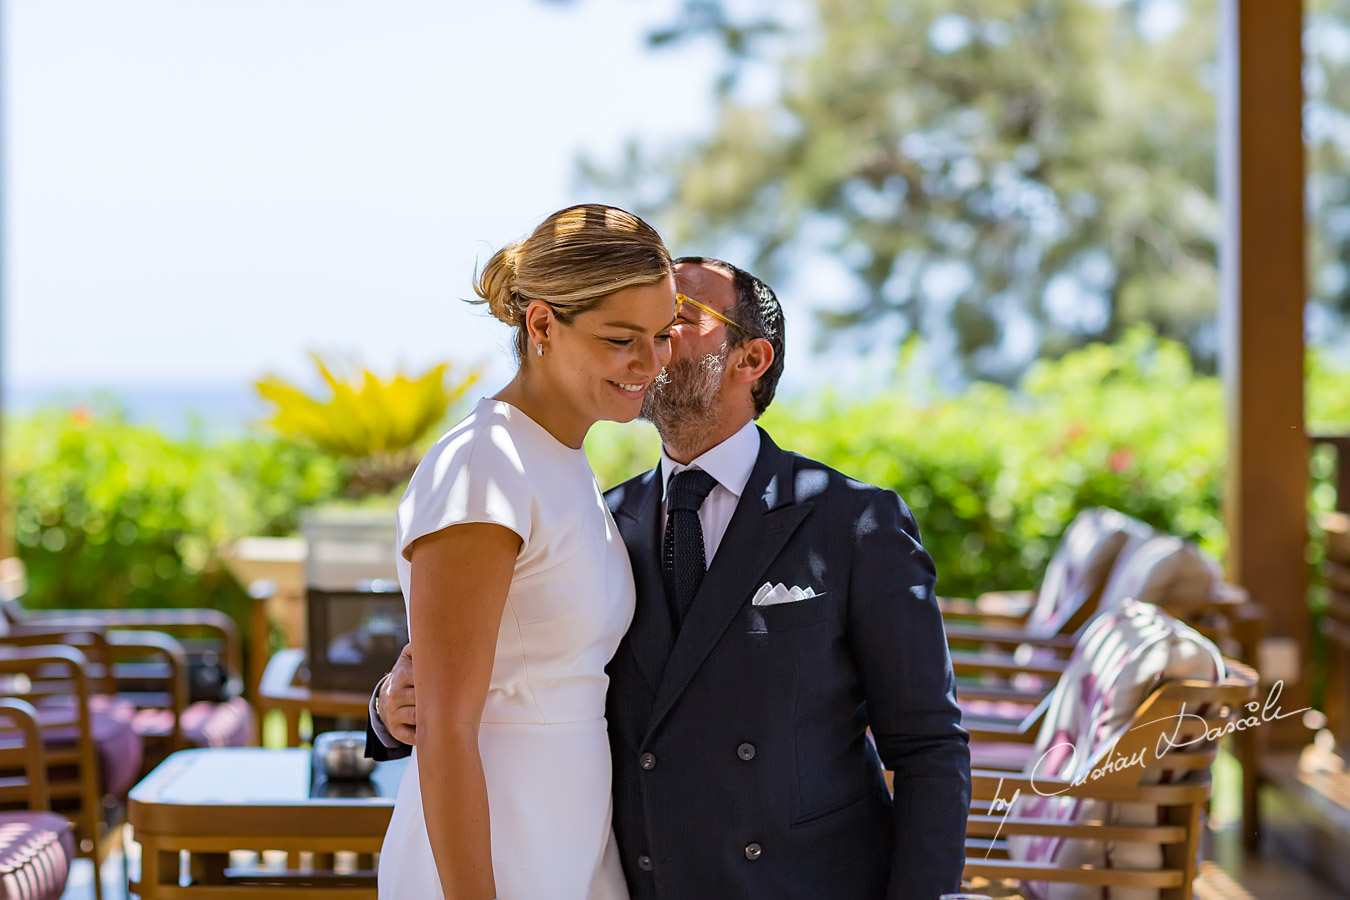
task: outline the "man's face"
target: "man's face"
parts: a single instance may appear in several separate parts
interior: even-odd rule
[[[722,346],[738,336],[731,334],[735,329],[691,304],[682,304],[672,334],[672,364],[677,364],[683,359],[696,359],[721,352]],[[727,272],[697,264],[684,263],[677,266],[675,272],[676,291],[721,314],[735,319],[736,296],[732,276]]]
[[[642,417],[652,421],[663,435],[669,435],[682,426],[689,427],[716,414],[734,328],[691,304],[682,304],[671,332],[671,358],[664,371],[647,391],[643,401]],[[732,319],[736,297],[731,275],[718,269],[684,262],[675,268],[676,291]]]

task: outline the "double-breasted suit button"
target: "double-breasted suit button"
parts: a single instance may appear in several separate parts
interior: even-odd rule
[[[649,771],[653,770],[656,766],[657,762],[656,756],[650,752],[645,752],[640,755],[639,760],[640,767],[644,770]]]
[[[759,859],[762,854],[762,848],[760,844],[753,842],[745,846],[744,853],[747,860],[753,861]]]
[[[748,761],[753,760],[756,754],[756,749],[753,744],[746,742],[740,744],[737,749],[737,754],[741,760]]]
[[[649,872],[653,870],[653,863],[651,857],[646,855],[640,855],[638,858],[637,863],[640,870]]]

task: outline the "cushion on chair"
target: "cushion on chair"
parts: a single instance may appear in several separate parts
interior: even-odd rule
[[[1103,507],[1081,511],[1065,531],[1048,565],[1037,595],[1037,601],[1027,618],[1027,628],[1049,634],[1056,633],[1068,617],[1105,583],[1121,550],[1131,539],[1140,540],[1158,534],[1151,527],[1118,511]]]
[[[1023,774],[1073,779],[1086,776],[1099,764],[1150,693],[1165,681],[1184,679],[1218,682],[1224,677],[1223,661],[1216,647],[1198,632],[1152,605],[1126,600],[1118,608],[1101,613],[1086,630],[1054,691],[1046,717]],[[1008,839],[1012,858],[1070,867],[1082,865],[1157,868],[1163,864],[1162,848],[1155,844],[1070,840],[1048,837],[1019,836]],[[1159,825],[1157,806],[1038,796],[1025,799],[1017,815],[1070,822],[1099,821],[1109,824]],[[1035,883],[1027,887],[1042,900],[1097,900],[1106,896],[1103,888],[1079,885]],[[1147,759],[1140,783],[1151,784],[1179,781],[1178,774],[1167,768],[1165,757]],[[1128,889],[1112,886],[1109,895],[1114,900],[1153,900],[1160,895],[1155,889]]]
[[[136,710],[130,702],[120,698],[97,695],[90,698],[90,715],[91,733],[99,760],[101,781],[104,793],[124,797],[138,779],[143,753],[142,740],[133,729],[132,723]],[[36,704],[45,746],[52,749],[73,747],[78,740],[78,725],[74,722],[76,697],[71,696],[41,697]]]
[[[69,820],[54,812],[0,812],[0,900],[58,900],[64,891],[71,863],[75,856],[74,838]]]
[[[184,737],[189,746],[197,748],[214,747],[251,747],[256,741],[253,711],[246,700],[237,697],[225,702],[200,701],[189,705],[184,710],[181,722]],[[133,723],[136,733],[147,739],[168,737],[172,727],[172,711],[165,709],[144,709],[137,712]]]
[[[1114,609],[1127,599],[1158,606],[1172,615],[1183,617],[1192,605],[1211,601],[1222,579],[1217,562],[1208,558],[1192,543],[1171,535],[1161,535],[1142,540],[1132,539],[1129,545],[1121,551],[1120,558],[1102,594],[1100,610]]]
[[[1065,531],[1048,566],[1034,606],[1027,616],[1027,630],[1047,637],[1060,633],[1094,594],[1102,590],[1116,568],[1124,550],[1160,534],[1155,529],[1140,521],[1110,508],[1096,507],[1081,511]],[[1055,651],[1023,644],[1014,651],[1014,659],[1021,665],[1042,665],[1054,659]],[[1012,678],[1012,685],[1027,691],[1043,690],[1049,683],[1041,676],[1023,673]]]

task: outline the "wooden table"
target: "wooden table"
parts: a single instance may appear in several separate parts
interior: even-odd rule
[[[271,709],[279,709],[286,715],[288,747],[298,747],[302,739],[299,726],[301,712],[308,710],[311,715],[350,718],[366,723],[371,693],[315,690],[307,686],[306,650],[290,648],[277,651],[269,661],[261,679],[257,700],[260,719]]]
[[[132,790],[129,801],[129,821],[142,850],[140,879],[128,887],[143,900],[246,900],[321,900],[376,900],[374,856],[381,846],[407,760],[380,763],[370,783],[358,783],[358,790],[371,796],[325,796],[344,793],[344,785],[312,786],[309,751],[296,749],[217,748],[182,751],[171,755]],[[230,851],[287,851],[287,869],[231,868]],[[334,872],[334,854],[345,851],[357,854],[355,872]],[[300,871],[300,852],[313,853],[313,867]],[[189,865],[180,872],[180,851],[189,851]]]

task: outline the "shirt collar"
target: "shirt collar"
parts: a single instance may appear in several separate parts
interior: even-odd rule
[[[749,479],[758,455],[761,441],[759,432],[754,422],[750,421],[728,438],[685,465],[676,462],[667,455],[663,445],[661,453],[661,473],[664,498],[670,479],[674,474],[689,468],[701,469],[711,475],[723,487],[739,499]]]

